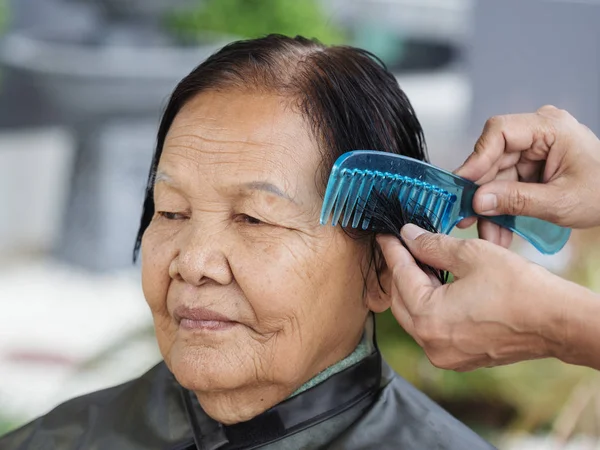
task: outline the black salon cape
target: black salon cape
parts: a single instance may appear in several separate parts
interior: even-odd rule
[[[351,450],[366,449],[473,450],[494,448],[446,412],[406,381],[392,371],[376,351],[363,360],[306,391],[279,404],[248,422],[229,426],[220,425],[205,414],[193,394],[179,385],[163,362],[139,378],[119,386],[100,391],[68,401],[42,417],[0,439],[0,450],[43,450],[48,449],[123,450],[152,449],[171,450],[296,449],[316,449]]]

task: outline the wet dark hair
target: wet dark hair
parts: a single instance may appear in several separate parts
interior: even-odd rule
[[[323,196],[331,166],[340,155],[350,150],[369,149],[401,154],[420,160],[428,160],[422,128],[409,101],[393,75],[376,56],[367,51],[348,46],[329,46],[298,36],[294,38],[279,35],[270,35],[263,38],[233,42],[209,57],[180,82],[172,94],[164,112],[158,132],[157,143],[148,179],[141,221],[134,250],[134,262],[138,256],[142,237],[155,212],[153,199],[154,177],[163,149],[166,136],[176,116],[186,103],[202,92],[235,89],[279,94],[290,99],[290,104],[301,113],[319,143],[322,154],[322,164],[316,176],[316,182]],[[367,233],[375,250],[374,232]],[[365,236],[359,232],[352,232],[356,237]],[[382,262],[380,253],[374,260]]]
[[[438,232],[433,224],[430,212],[426,211],[419,205],[404,205],[397,196],[392,197],[384,195],[377,190],[373,190],[365,202],[365,211],[371,218],[369,229],[372,235],[381,234],[391,234],[401,241],[401,243],[408,249],[400,233],[403,226],[408,223],[414,224],[430,232]],[[447,284],[449,277],[449,273],[426,265],[416,260],[417,265],[426,272],[431,274],[442,284]],[[375,248],[372,254],[374,255],[371,264],[376,264],[377,271],[381,270],[382,263],[380,251]],[[380,282],[380,287],[383,289]]]

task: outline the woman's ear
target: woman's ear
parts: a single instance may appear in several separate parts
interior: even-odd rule
[[[391,306],[392,274],[385,261],[378,244],[374,243],[373,253],[374,252],[373,262],[366,278],[366,305],[368,309],[376,313],[384,312]]]

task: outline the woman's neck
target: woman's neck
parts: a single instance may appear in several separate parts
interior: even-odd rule
[[[305,383],[290,396],[293,397],[311,388],[324,381],[330,377],[338,373],[355,364],[371,354],[374,349],[371,341],[367,339],[364,333],[360,342],[353,352],[345,358],[324,370]]]

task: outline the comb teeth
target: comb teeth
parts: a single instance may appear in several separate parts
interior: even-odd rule
[[[444,219],[456,200],[456,196],[434,185],[401,175],[376,171],[344,168],[340,170],[334,182],[334,186],[325,199],[320,223],[326,224],[330,215],[333,227],[339,223],[344,227],[351,223],[352,228],[361,227],[364,231],[369,227],[371,219],[371,211],[365,209],[370,196],[373,190],[386,197],[397,197],[404,206],[409,217],[414,215],[425,216],[438,231],[446,231],[439,228],[446,225]]]

